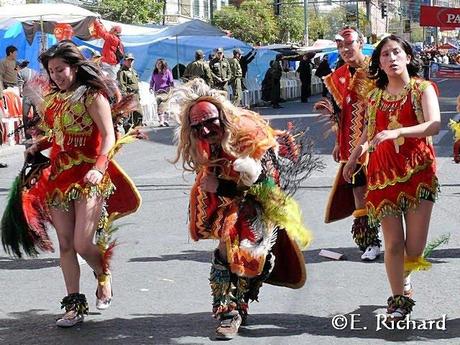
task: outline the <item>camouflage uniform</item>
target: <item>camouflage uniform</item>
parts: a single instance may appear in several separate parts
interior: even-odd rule
[[[220,61],[218,57],[217,57],[210,61],[210,68],[212,73],[214,88],[226,91],[228,82],[231,79],[232,75],[229,61],[224,57]]]
[[[230,59],[229,61],[232,77],[230,81],[233,93],[233,104],[236,106],[240,106],[242,97],[242,69],[240,64],[239,59],[235,58]]]
[[[208,85],[212,87],[213,76],[209,66],[203,59],[194,61],[188,64],[183,75],[184,81],[188,81],[196,78],[200,78],[204,80]]]
[[[143,117],[142,111],[140,106],[139,85],[139,81],[137,73],[133,67],[129,68],[123,64],[119,70],[117,74],[117,80],[118,80],[121,92],[124,95],[134,94],[139,104],[138,109],[134,111],[131,115],[123,125],[126,132],[131,127],[136,127],[142,125]]]

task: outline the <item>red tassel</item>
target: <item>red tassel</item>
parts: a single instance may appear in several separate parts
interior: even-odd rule
[[[454,144],[453,148],[453,152],[454,158],[455,163],[460,163],[460,140],[457,140]]]
[[[33,194],[36,190],[32,189],[32,190],[22,192],[22,205],[24,216],[29,227],[31,231],[31,234],[34,239],[35,244],[42,250],[50,252],[54,252],[52,242],[49,238],[46,227],[46,223],[50,223],[51,221],[49,217],[42,207],[42,204],[38,196]]]
[[[117,246],[117,245],[116,241],[112,241],[103,253],[102,258],[102,264],[103,272],[105,273],[110,271],[110,265],[113,255],[115,246]]]

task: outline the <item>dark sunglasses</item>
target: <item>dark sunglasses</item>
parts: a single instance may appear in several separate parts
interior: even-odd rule
[[[221,123],[219,118],[211,118],[195,125],[192,125],[191,128],[194,132],[199,132],[205,127],[216,126]]]

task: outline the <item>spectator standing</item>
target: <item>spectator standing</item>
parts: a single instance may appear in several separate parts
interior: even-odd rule
[[[0,77],[2,85],[1,84],[3,90],[9,87],[14,87],[18,85],[17,75],[18,73],[18,68],[16,58],[17,60],[17,47],[11,45],[6,48],[6,57],[0,61]]]
[[[311,95],[311,87],[312,69],[312,65],[308,54],[304,54],[300,63],[297,72],[299,75],[301,82],[301,103],[307,103],[308,99]]]
[[[236,106],[240,106],[242,97],[242,69],[240,64],[241,54],[241,50],[237,48],[233,50],[233,58],[229,60],[230,67],[231,73],[231,81],[230,79],[232,89],[233,97],[232,103]]]
[[[227,87],[228,83],[232,76],[229,62],[224,56],[224,52],[223,48],[217,48],[215,57],[210,61],[210,68],[213,76],[213,80],[214,88],[217,89],[227,91]]]
[[[327,96],[329,92],[328,91],[322,78],[328,75],[333,72],[332,71],[329,65],[328,60],[328,56],[324,55],[316,70],[315,75],[316,76],[321,79],[322,85],[322,96],[325,97]]]
[[[279,105],[281,96],[280,93],[280,82],[282,75],[282,65],[281,67],[282,54],[278,54],[272,64],[271,62],[270,75],[272,84],[271,95],[271,99],[272,107],[276,109],[281,108],[283,108]]]
[[[30,118],[29,117],[30,109],[32,109],[34,114],[36,113],[36,109],[31,99],[23,94],[24,88],[28,82],[32,79],[35,74],[33,70],[28,67],[29,61],[23,60],[19,65],[20,69],[18,73],[18,84],[20,95],[22,98],[22,115],[24,131],[24,135],[25,139],[30,139],[32,138],[30,134],[27,130],[29,127]]]
[[[209,65],[204,59],[204,52],[201,50],[196,50],[195,55],[195,61],[188,64],[184,72],[182,80],[189,81],[195,78],[200,78],[204,80],[208,86],[212,86],[212,73],[210,69]]]
[[[139,103],[140,101],[139,88],[139,81],[137,73],[133,67],[134,60],[134,56],[132,53],[128,53],[124,58],[122,66],[118,72],[117,79],[119,83],[120,89],[123,96],[128,95],[134,95]],[[123,125],[125,132],[126,132],[132,127],[142,126],[143,116],[139,104],[139,108],[133,112]]]
[[[257,53],[256,49],[252,48],[247,54],[241,56],[240,60],[239,60],[242,71],[242,89],[246,91],[246,87],[244,81],[246,77],[248,69],[248,65],[252,62],[255,57]]]
[[[124,55],[124,48],[120,37],[122,29],[120,25],[114,25],[108,32],[104,27],[100,20],[95,20],[94,27],[96,31],[96,35],[104,40],[102,51],[101,65],[103,70],[108,76],[114,80],[117,78],[117,73],[119,69],[119,64]]]
[[[154,92],[156,96],[156,100],[160,110],[160,105],[163,101],[163,97],[161,95],[169,92],[170,88],[174,86],[173,76],[171,71],[168,67],[167,62],[163,59],[158,59],[155,64],[155,67],[151,77],[150,84],[150,91]],[[163,111],[159,111],[159,127],[169,126],[169,123],[165,119],[167,114]]]

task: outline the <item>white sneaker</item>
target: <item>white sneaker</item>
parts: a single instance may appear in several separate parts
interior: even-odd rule
[[[380,255],[380,247],[378,246],[368,246],[363,254],[362,253],[361,260],[366,261],[373,261],[379,257]]]
[[[65,327],[63,328],[71,327],[75,325],[84,321],[84,316],[81,314],[77,314],[75,311],[71,310],[65,314],[60,318],[56,320],[56,325],[59,327]]]

